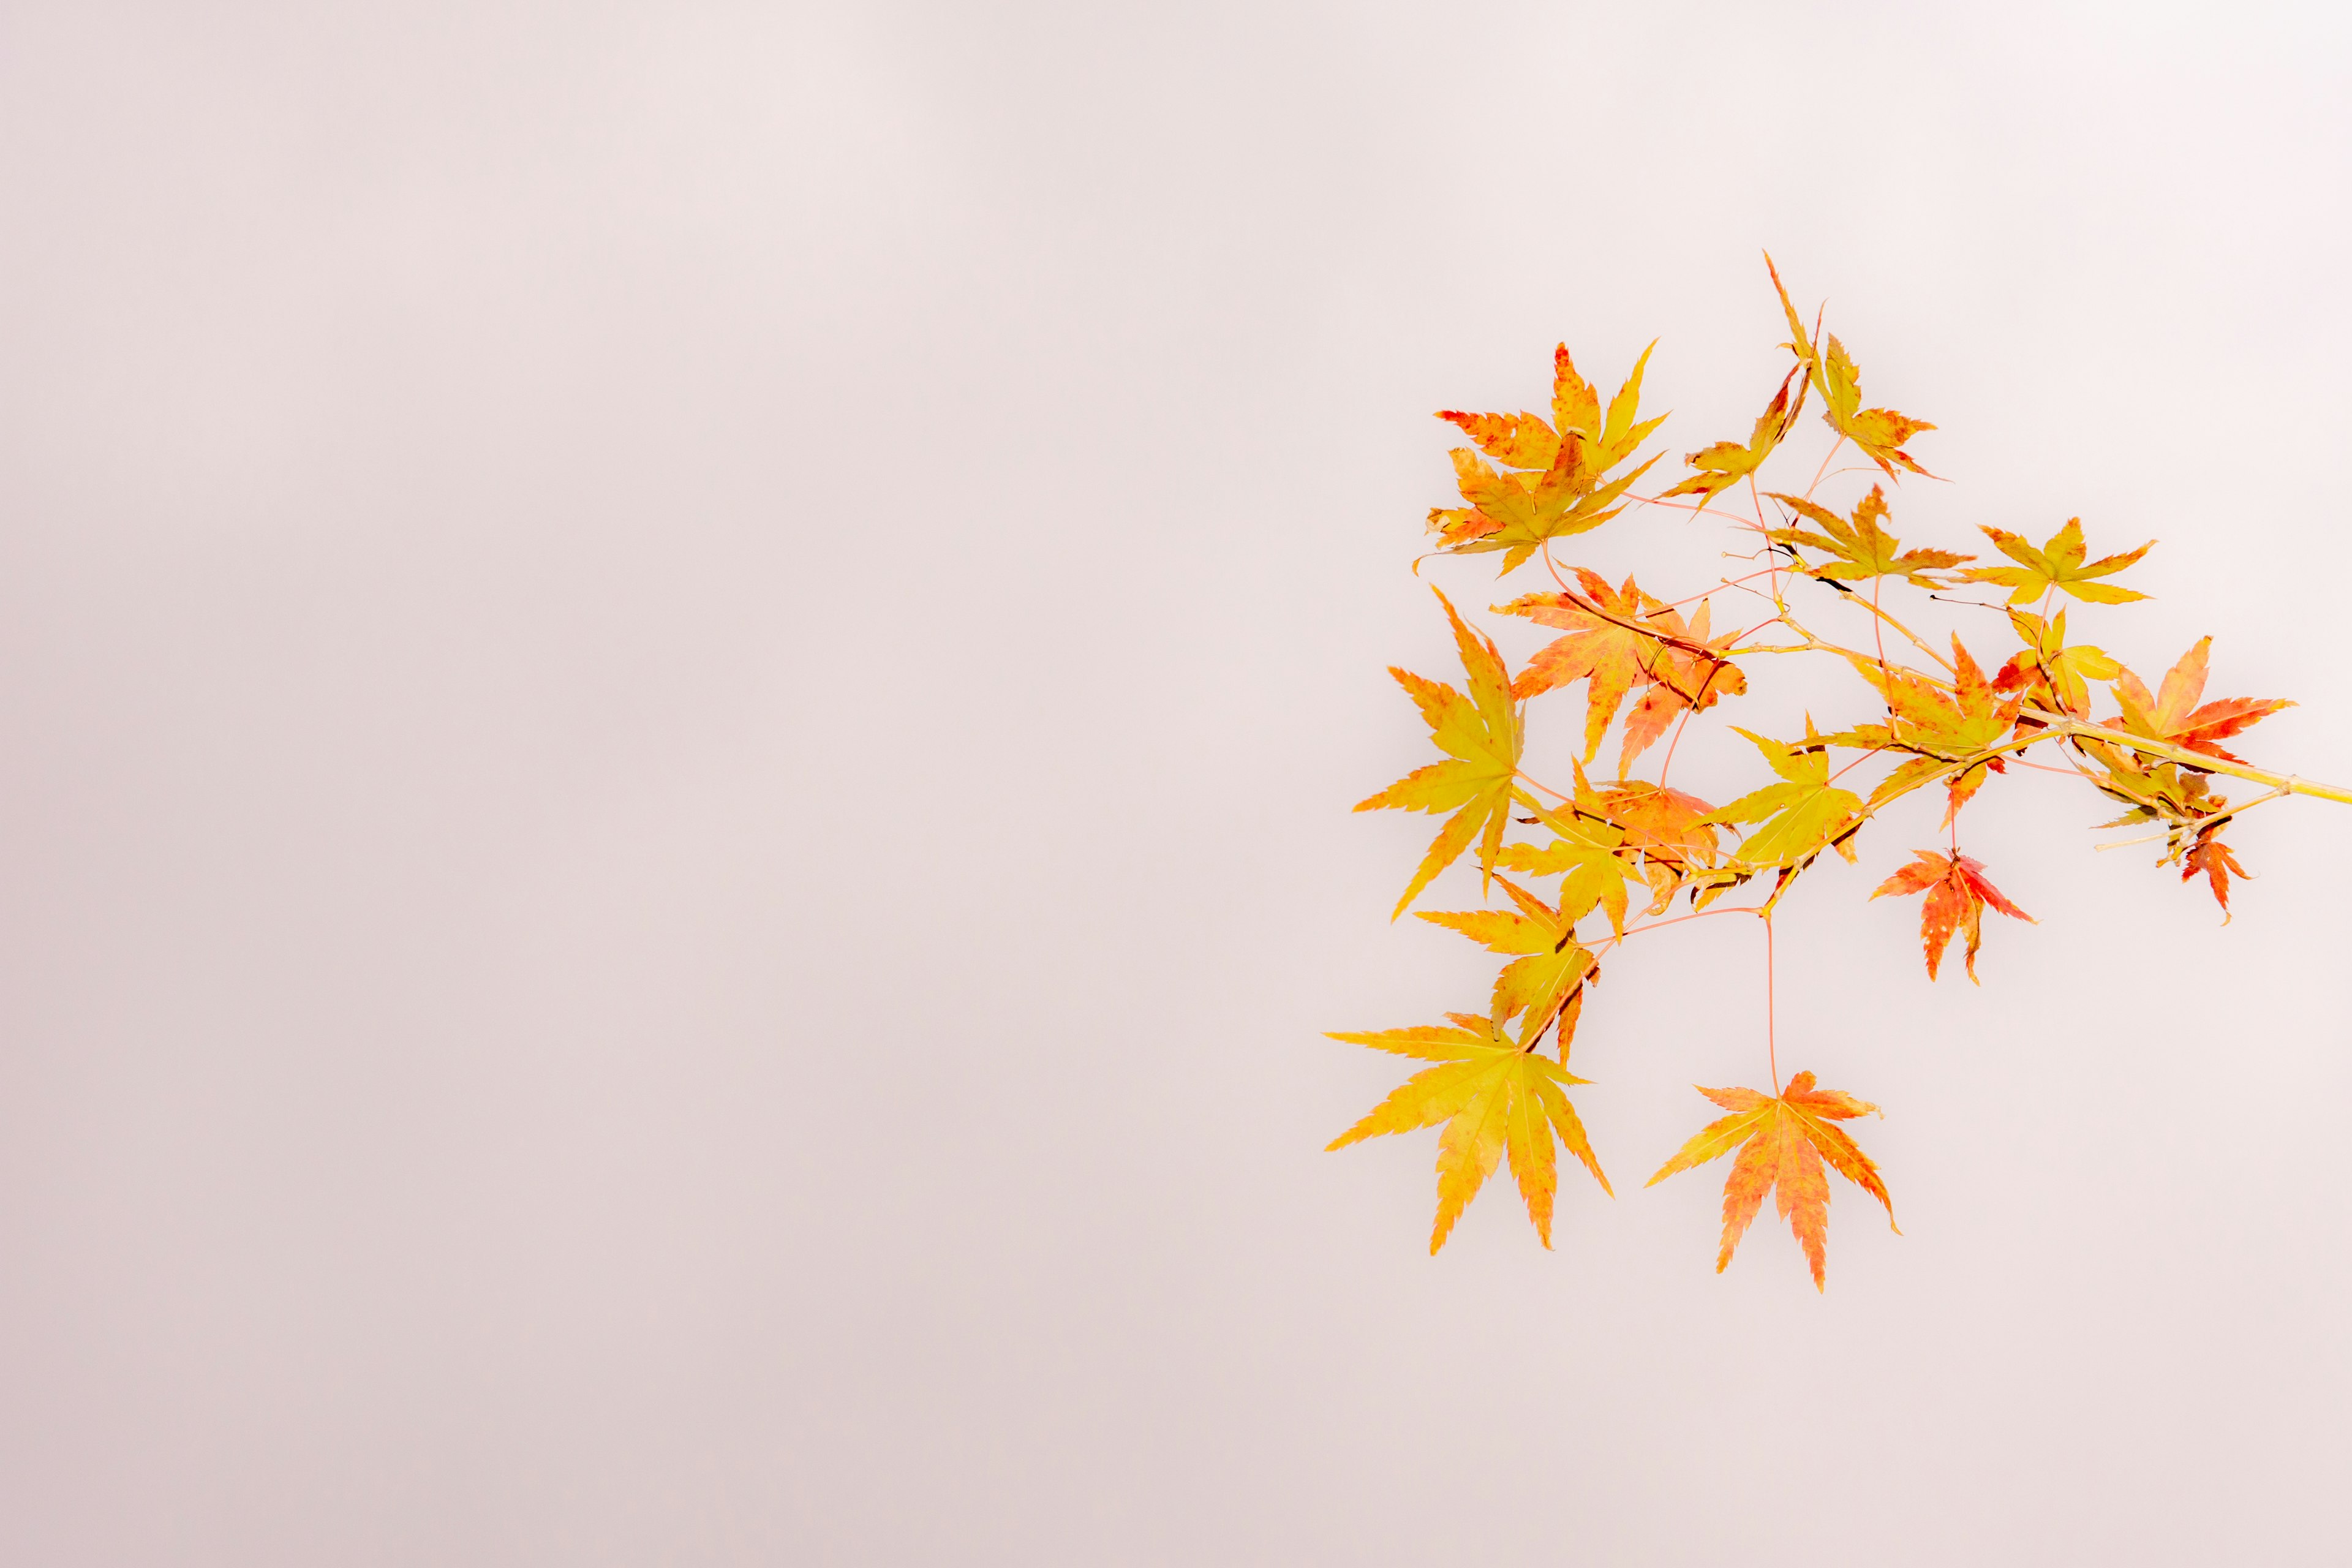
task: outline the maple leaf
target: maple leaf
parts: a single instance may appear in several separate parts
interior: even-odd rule
[[[2286,700],[2227,699],[2199,705],[2207,678],[2210,635],[2194,645],[2165,676],[2158,693],[2152,697],[2142,681],[2127,668],[2119,669],[2111,687],[2122,713],[2106,726],[2232,763],[2243,761],[2217,743],[2237,734],[2270,714],[2295,704]]]
[[[1942,550],[1918,549],[1899,552],[1900,540],[1879,526],[1889,511],[1882,489],[1875,485],[1856,506],[1850,521],[1803,498],[1775,492],[1767,493],[1822,530],[1817,533],[1795,527],[1767,531],[1771,542],[1793,547],[1800,544],[1827,552],[1835,559],[1824,564],[1810,565],[1798,559],[1795,569],[1820,579],[1849,582],[1892,574],[1916,586],[1935,589],[1950,584],[1928,574],[1976,558]]]
[[[1633,758],[1654,742],[1674,714],[1686,708],[1709,708],[1723,696],[1746,691],[1745,675],[1721,654],[1740,634],[1712,638],[1705,604],[1687,625],[1678,612],[1643,593],[1631,577],[1615,590],[1596,574],[1581,567],[1574,569],[1585,592],[1535,593],[1493,608],[1498,613],[1522,616],[1569,633],[1537,652],[1514,686],[1514,696],[1528,698],[1581,679],[1589,679],[1584,762],[1592,760],[1627,692],[1637,684],[1653,684],[1629,721],[1618,766],[1622,776]]]
[[[1665,420],[1663,415],[1645,421],[1639,419],[1639,396],[1648,358],[1655,346],[1654,341],[1644,348],[1622,387],[1602,414],[1595,389],[1577,373],[1565,343],[1556,348],[1554,412],[1561,440],[1568,441],[1572,434],[1583,437],[1592,448],[1587,462],[1595,475],[1605,473],[1630,456]]]
[[[1623,777],[1633,759],[1657,740],[1675,715],[1685,710],[1704,710],[1727,696],[1746,693],[1746,675],[1723,654],[1744,635],[1738,630],[1710,638],[1710,605],[1704,601],[1686,626],[1678,611],[1664,605],[1647,613],[1646,620],[1658,630],[1663,648],[1647,671],[1650,684],[1627,719],[1618,765],[1619,775]]]
[[[1657,458],[1611,481],[1602,479],[1663,422],[1638,419],[1639,389],[1650,351],[1646,349],[1604,415],[1594,389],[1581,378],[1563,343],[1555,355],[1554,426],[1533,414],[1478,415],[1451,409],[1438,414],[1467,433],[1478,448],[1457,448],[1451,453],[1465,509],[1432,509],[1429,520],[1444,548],[1459,554],[1504,551],[1503,574],[1514,570],[1549,540],[1585,532],[1619,514],[1616,503]],[[1480,451],[1507,465],[1501,472],[1481,459]]]
[[[1825,353],[1807,332],[1768,253],[1766,259],[1792,331],[1790,346],[1823,397],[1825,421],[1853,443],[1893,479],[1896,464],[1926,477],[1934,478],[1901,447],[1914,435],[1937,428],[1934,425],[1886,408],[1862,409],[1858,369],[1835,335],[1827,336]]]
[[[1494,608],[1498,613],[1522,616],[1568,633],[1535,653],[1513,686],[1513,697],[1524,700],[1582,679],[1589,679],[1583,761],[1590,762],[1595,755],[1628,690],[1654,669],[1664,649],[1658,637],[1639,628],[1639,616],[1650,600],[1629,576],[1621,589],[1614,589],[1596,574],[1581,567],[1573,569],[1584,590],[1582,596],[1570,592],[1528,595]]]
[[[1436,417],[1454,423],[1468,435],[1481,453],[1511,468],[1540,471],[1549,468],[1557,458],[1559,442],[1557,433],[1539,416],[1526,412],[1516,415],[1477,414],[1444,409]]]
[[[1700,471],[1664,492],[1666,498],[1695,494],[1702,497],[1697,510],[1703,511],[1717,494],[1755,472],[1785,437],[1801,412],[1811,380],[1802,378],[1803,366],[1792,368],[1759,419],[1747,444],[1723,440],[1685,456],[1685,464]],[[1790,395],[1792,384],[1797,391],[1793,401]]]
[[[1920,758],[1897,769],[1873,792],[1872,805],[1876,805],[1945,771],[1941,764],[1973,758],[2000,742],[2016,721],[2021,699],[2001,700],[1956,633],[1953,638],[1954,689],[1949,691],[1915,672],[1851,657],[1854,668],[1883,694],[1888,704],[1888,723],[1858,726],[1821,742],[1865,749],[1909,751]],[[2003,759],[1992,755],[1950,776],[1948,785],[1947,824],[1979,788],[1989,772],[2007,772]]]
[[[1992,682],[1995,689],[2046,699],[2051,707],[2076,717],[2089,716],[2088,679],[2110,680],[2122,671],[2122,665],[2096,647],[2067,644],[2063,609],[2048,622],[2032,614],[2011,608],[2008,613],[2013,627],[2026,647],[2006,662]]]
[[[1596,812],[1624,833],[1624,845],[1654,858],[1662,858],[1712,865],[1718,856],[1719,836],[1709,819],[1713,807],[1698,797],[1650,782],[1636,780],[1605,785],[1593,793]]]
[[[1421,768],[1353,807],[1358,811],[1393,808],[1452,814],[1423,859],[1391,917],[1400,916],[1432,879],[1477,839],[1482,874],[1489,878],[1507,827],[1524,735],[1519,710],[1511,698],[1508,672],[1492,639],[1473,635],[1443,593],[1434,589],[1451,622],[1472,692],[1467,698],[1452,687],[1391,667],[1391,673],[1414,700],[1445,760]]]
[[[1622,936],[1628,910],[1627,879],[1635,876],[1626,854],[1626,832],[1600,816],[1558,811],[1538,805],[1538,820],[1555,835],[1549,843],[1539,847],[1524,843],[1505,846],[1496,865],[1531,876],[1561,876],[1558,914],[1571,926],[1597,907],[1603,909],[1614,933]],[[1598,798],[1588,790],[1580,792],[1579,805],[1598,805]]]
[[[1713,1089],[1699,1086],[1699,1092],[1730,1113],[1698,1132],[1649,1180],[1648,1185],[1738,1150],[1726,1186],[1717,1272],[1723,1272],[1769,1191],[1807,1256],[1817,1289],[1825,1289],[1826,1221],[1830,1194],[1823,1163],[1881,1201],[1895,1229],[1890,1198],[1874,1165],[1837,1122],[1879,1110],[1842,1091],[1817,1089],[1811,1072],[1799,1072],[1777,1097],[1742,1088]]]
[[[2021,536],[1981,524],[1980,529],[2016,566],[1972,568],[1963,574],[1964,579],[2010,587],[2011,605],[2027,604],[2054,588],[2082,601],[2113,604],[2146,599],[2145,594],[2093,580],[2125,569],[2143,557],[2157,542],[2152,540],[2134,550],[2085,563],[2087,551],[2079,518],[2071,520],[2038,550]]]
[[[2237,861],[2231,847],[2218,837],[2220,824],[2200,832],[2183,858],[2182,881],[2187,882],[2201,872],[2208,877],[2210,888],[2223,911],[2225,925],[2232,918],[2229,910],[2229,880],[2231,876],[2248,879],[2251,875]]]
[[[1582,1163],[1607,1193],[1612,1191],[1565,1089],[1589,1081],[1507,1039],[1492,1019],[1451,1013],[1454,1027],[1426,1026],[1368,1033],[1332,1033],[1330,1037],[1438,1064],[1418,1072],[1327,1147],[1333,1151],[1374,1136],[1407,1132],[1444,1123],[1437,1161],[1438,1205],[1430,1247],[1433,1256],[1443,1247],[1458,1217],[1505,1154],[1544,1247],[1549,1247],[1557,1184],[1557,1140]]]
[[[1932,982],[1937,976],[1941,958],[1956,929],[1965,933],[1967,971],[1973,984],[1978,979],[1973,963],[1980,944],[1980,919],[1986,906],[2012,918],[2039,923],[2008,900],[1988,879],[1981,862],[1956,852],[1949,858],[1931,850],[1917,850],[1912,863],[1898,869],[1871,896],[1927,894],[1921,915],[1921,934],[1927,972]]]
[[[1458,932],[1498,953],[1517,956],[1496,978],[1491,1006],[1497,1026],[1523,1015],[1517,1044],[1528,1049],[1567,1002],[1595,972],[1591,952],[1574,940],[1575,919],[1504,878],[1496,877],[1520,912],[1487,910],[1466,911],[1417,911],[1421,919]],[[1623,905],[1622,884],[1619,879],[1619,904]]]
[[[1850,836],[1862,804],[1860,796],[1829,783],[1828,757],[1809,719],[1806,746],[1790,746],[1741,728],[1737,731],[1751,741],[1783,783],[1767,785],[1711,812],[1703,820],[1709,823],[1763,823],[1740,844],[1739,858],[1751,863],[1800,868],[1832,844],[1851,861]]]

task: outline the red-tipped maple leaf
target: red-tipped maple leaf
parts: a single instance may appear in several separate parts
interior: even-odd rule
[[[1778,1097],[1742,1088],[1712,1089],[1698,1085],[1699,1092],[1729,1112],[1696,1134],[1649,1180],[1649,1184],[1739,1150],[1726,1185],[1717,1272],[1724,1271],[1768,1192],[1776,1192],[1778,1209],[1804,1249],[1818,1289],[1825,1289],[1826,1219],[1830,1195],[1823,1162],[1883,1203],[1894,1226],[1891,1200],[1874,1163],[1835,1122],[1878,1111],[1877,1107],[1840,1091],[1818,1089],[1811,1072],[1798,1072]]]
[[[1898,869],[1871,896],[1927,894],[1921,911],[1921,936],[1929,979],[1936,980],[1943,953],[1957,929],[1966,935],[1966,967],[1972,983],[1978,982],[1974,963],[1980,945],[1980,920],[1987,906],[2014,919],[2038,923],[1990,883],[1980,862],[1957,852],[1949,858],[1931,850],[1917,850],[1914,862]]]
[[[1597,393],[1577,372],[1564,343],[1555,354],[1554,422],[1548,424],[1532,412],[1508,415],[1441,411],[1438,416],[1462,428],[1477,447],[1453,450],[1458,489],[1468,508],[1431,510],[1428,524],[1441,536],[1442,547],[1455,553],[1506,552],[1502,569],[1507,574],[1550,539],[1588,531],[1619,514],[1615,503],[1656,458],[1613,479],[1606,479],[1663,421],[1637,417],[1641,384],[1650,350],[1646,349],[1604,415]],[[1481,453],[1507,466],[1499,472],[1481,458]]]
[[[2216,742],[2237,734],[2270,714],[2294,704],[2286,700],[2227,699],[2199,705],[2206,683],[2210,636],[2196,643],[2165,676],[2158,693],[2151,697],[2142,680],[2126,668],[2115,676],[2112,687],[2121,715],[2105,722],[2110,727],[2230,762],[2243,761]]]

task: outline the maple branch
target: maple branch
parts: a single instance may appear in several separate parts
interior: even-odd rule
[[[1838,439],[1825,456],[1811,483],[1806,492],[1806,499],[1810,500],[1826,475],[1830,463],[1843,447],[1847,438],[1842,432]]]
[[[1696,504],[1675,501],[1660,497],[1644,497],[1629,491],[1626,498],[1639,503],[1690,511],[1696,514],[1709,510],[1706,501]],[[1724,517],[1730,521],[1745,524],[1749,521],[1741,518],[1735,512],[1716,509],[1716,515]],[[1760,510],[1756,525],[1761,527]]]
[[[1953,662],[1923,640],[1880,605],[1875,584],[1873,596],[1867,606],[1877,619],[1900,633],[1948,672],[1957,673]],[[1878,657],[1884,665],[1883,644]]]
[[[2284,797],[2289,792],[2284,789],[2273,789],[2268,793],[2241,805],[2168,827],[2166,831],[2130,839],[2097,844],[2094,848],[2103,851],[2155,842],[2177,840],[2183,834],[2193,832],[2201,836],[2210,833],[2213,828],[2241,814],[2273,800]]]
[[[1777,573],[1778,567],[1766,567],[1734,579],[1719,578],[1717,585],[1682,599],[1666,603],[1664,607],[1675,608],[1708,598],[1717,591],[1741,586],[1755,577]],[[1770,619],[1759,625],[1771,625]]]
[[[2147,739],[2105,725],[2027,707],[2020,709],[2020,716],[2081,742],[2087,741],[2121,746],[2202,772],[2225,774],[2272,786],[2277,794],[2301,795],[2352,805],[2352,789],[2331,785],[2239,763],[2234,763],[2167,742]]]
[[[1758,914],[1761,912],[1759,906],[1736,905],[1721,907],[1630,926],[1621,934],[1613,934],[1593,945],[1592,950],[1596,954],[1632,937],[1690,921],[1719,915],[1742,913]]]
[[[1806,651],[1826,651],[1834,653],[1853,662],[1864,664],[1877,663],[1877,659],[1822,638],[1785,612],[1778,619],[1793,632],[1806,639],[1804,647],[1790,649],[1749,649],[1745,651],[1796,652]],[[1887,668],[1913,677],[1930,686],[1948,692],[1957,692],[1953,682],[1895,661],[1885,661]],[[1898,624],[1897,628],[1934,658],[1934,651]]]
[[[1515,775],[1519,781],[1528,784],[1559,800],[1571,801],[1574,797],[1563,792],[1559,791],[1537,780],[1524,771],[1514,767]],[[1530,801],[1531,805],[1538,805]]]

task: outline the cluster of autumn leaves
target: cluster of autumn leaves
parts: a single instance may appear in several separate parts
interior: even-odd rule
[[[2105,605],[2146,597],[2110,581],[2152,546],[2091,560],[2078,520],[2039,546],[1999,528],[1982,530],[2006,563],[1969,566],[1975,556],[1902,545],[1877,484],[1843,517],[1812,496],[1763,490],[1756,477],[1816,395],[1830,427],[1892,480],[1924,470],[1905,447],[1929,425],[1890,409],[1863,407],[1855,364],[1835,336],[1807,329],[1773,269],[1795,362],[1745,442],[1721,441],[1686,457],[1691,475],[1654,498],[1631,489],[1660,458],[1627,466],[1663,420],[1639,416],[1647,349],[1605,408],[1562,345],[1555,355],[1552,415],[1443,413],[1472,443],[1452,452],[1463,507],[1433,510],[1428,523],[1445,554],[1502,553],[1505,574],[1540,556],[1556,586],[1494,607],[1559,633],[1514,675],[1494,640],[1472,628],[1441,590],[1467,689],[1395,668],[1441,756],[1356,806],[1427,812],[1445,818],[1395,907],[1401,916],[1444,868],[1472,850],[1489,896],[1499,886],[1507,907],[1420,914],[1504,958],[1485,1014],[1447,1014],[1450,1024],[1332,1037],[1428,1063],[1333,1143],[1440,1127],[1433,1253],[1486,1179],[1507,1160],[1540,1238],[1549,1247],[1560,1146],[1611,1190],[1570,1099],[1570,1047],[1601,955],[1685,900],[1693,915],[1752,881],[1763,897],[1715,909],[1770,918],[1780,897],[1824,849],[1855,859],[1854,837],[1882,808],[1915,791],[1942,785],[1947,847],[1918,850],[1872,895],[1923,896],[1920,935],[1931,979],[1957,934],[1973,981],[1984,911],[2030,921],[1958,847],[1958,814],[2011,757],[2042,745],[2126,809],[2112,825],[2156,824],[2165,860],[2206,881],[2226,913],[2231,878],[2244,875],[2220,835],[2237,812],[2210,785],[2216,771],[2270,780],[2220,744],[2286,703],[2273,700],[2203,700],[2210,637],[2183,655],[2155,691],[2098,647],[2071,642],[2060,596]],[[1730,1154],[1718,1270],[1770,1194],[1807,1255],[1817,1288],[1824,1281],[1829,1169],[1893,1208],[1877,1170],[1841,1124],[1877,1108],[1798,1074],[1773,1089],[1701,1089],[1726,1114],[1692,1137],[1650,1182]],[[1697,714],[1748,689],[1740,657],[1799,652],[1840,658],[1872,691],[1874,715],[1843,730],[1782,741],[1743,729],[1771,780],[1721,806],[1631,773],[1637,760]],[[1764,564],[1716,588],[1755,596],[1757,624],[1718,632],[1704,597],[1694,612],[1555,559],[1553,546],[1644,502],[1701,510],[1743,487],[1755,516],[1740,519]],[[1956,636],[1946,653],[1914,635],[1881,601],[1893,584],[1925,590],[2006,589],[2007,619],[2021,646],[1990,676]],[[1566,795],[1534,783],[1522,769],[1527,703],[1583,683],[1582,755]],[[1790,590],[1808,582],[1867,612],[1869,649],[1827,641],[1797,617]],[[1623,713],[1613,783],[1586,774]],[[1842,783],[1864,763],[1893,763],[1874,784]],[[2111,696],[2116,714],[2093,720],[2094,687]]]

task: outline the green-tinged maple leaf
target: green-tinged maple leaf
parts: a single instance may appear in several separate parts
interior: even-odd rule
[[[1782,783],[1767,785],[1711,812],[1704,820],[1709,823],[1762,823],[1741,842],[1738,858],[1751,864],[1801,868],[1832,844],[1851,861],[1850,833],[1863,804],[1860,797],[1830,783],[1829,758],[1809,720],[1806,745],[1793,747],[1741,728],[1737,731],[1754,743]]]
[[[2000,742],[2015,723],[2021,698],[2001,699],[1957,635],[1953,636],[1954,688],[1949,691],[1915,672],[1857,657],[1849,658],[1854,668],[1884,696],[1889,708],[1886,724],[1861,725],[1825,739],[1822,743],[1916,752],[1922,762],[1897,768],[1872,795],[1874,807],[1943,771],[1939,763],[1965,761]],[[2006,772],[2002,758],[1990,756],[1948,777],[1947,823],[1982,785],[1988,772]]]
[[[1903,447],[1910,437],[1937,427],[1888,408],[1862,408],[1858,369],[1838,339],[1830,334],[1822,346],[1806,331],[1768,253],[1768,265],[1791,329],[1792,341],[1788,344],[1824,399],[1824,420],[1864,452],[1890,479],[1895,478],[1895,465],[1933,479]]]
[[[1980,524],[1981,531],[2015,566],[1972,568],[1963,573],[1964,579],[2011,588],[2011,605],[2026,605],[2055,588],[2077,599],[2093,603],[2116,604],[2148,598],[2145,594],[2094,580],[2126,569],[2142,558],[2157,542],[2152,540],[2134,550],[2085,563],[2087,551],[2079,518],[2071,520],[2038,550],[2021,536]]]
[[[1697,510],[1703,511],[1717,495],[1756,472],[1794,426],[1811,383],[1801,365],[1790,370],[1763,414],[1757,420],[1748,442],[1720,441],[1685,456],[1686,465],[1699,471],[1664,492],[1666,498],[1695,494],[1702,497]]]
[[[2270,714],[2294,704],[2289,700],[2228,699],[2199,704],[2207,679],[2210,636],[2196,643],[2165,676],[2158,693],[2151,697],[2143,682],[2126,668],[2114,676],[2112,690],[2122,713],[2105,722],[2109,727],[2230,762],[2242,761],[2217,743],[2245,730]]]
[[[1931,981],[1937,977],[1940,960],[1956,929],[1966,934],[1966,969],[1972,983],[1977,981],[1974,962],[1979,948],[1981,914],[1987,906],[2014,919],[2038,923],[2000,892],[1990,880],[1980,861],[1956,852],[1949,857],[1932,851],[1917,850],[1913,862],[1898,869],[1871,896],[1927,894],[1921,911],[1921,934],[1927,972]]]
[[[1605,478],[1654,430],[1663,418],[1638,419],[1639,392],[1649,352],[1646,348],[1623,387],[1603,413],[1596,391],[1579,375],[1563,343],[1555,355],[1554,425],[1533,414],[1480,415],[1448,409],[1438,416],[1464,429],[1478,448],[1457,448],[1452,453],[1465,509],[1433,509],[1429,520],[1444,548],[1456,553],[1505,552],[1504,574],[1521,564],[1548,540],[1585,532],[1618,515],[1617,501],[1656,458],[1612,480]],[[1480,452],[1507,465],[1501,472],[1481,459]]]
[[[1507,667],[1492,640],[1473,634],[1440,591],[1467,675],[1471,694],[1466,698],[1454,688],[1392,667],[1391,672],[1416,703],[1445,760],[1421,768],[1355,806],[1357,811],[1393,808],[1452,814],[1431,846],[1391,916],[1401,915],[1433,879],[1476,839],[1482,873],[1490,876],[1507,823],[1524,737],[1519,710],[1512,698]]]
[[[1565,1089],[1589,1081],[1507,1039],[1493,1019],[1450,1013],[1454,1027],[1427,1026],[1368,1033],[1333,1033],[1330,1037],[1435,1063],[1413,1076],[1328,1147],[1335,1150],[1369,1138],[1444,1124],[1437,1160],[1438,1204],[1430,1247],[1433,1255],[1442,1247],[1460,1215],[1506,1154],[1538,1236],[1549,1248],[1557,1185],[1557,1140],[1583,1163],[1606,1192],[1612,1191]]]
[[[1806,1255],[1818,1289],[1825,1289],[1826,1220],[1830,1195],[1824,1163],[1881,1201],[1895,1229],[1890,1196],[1874,1165],[1838,1123],[1878,1110],[1841,1091],[1818,1089],[1811,1072],[1799,1072],[1777,1097],[1747,1089],[1699,1089],[1699,1092],[1730,1113],[1699,1131],[1650,1179],[1648,1185],[1738,1150],[1726,1186],[1717,1272],[1724,1270],[1768,1193],[1776,1194],[1778,1214],[1788,1221]]]
[[[2069,645],[2066,640],[2066,611],[2061,610],[2048,621],[2031,613],[2012,608],[2008,613],[2012,626],[2025,647],[2004,665],[1992,682],[1996,690],[2019,693],[2074,717],[2087,718],[2090,712],[2088,680],[2111,681],[2123,667],[2103,650],[2088,645]]]
[[[1921,549],[1901,552],[1899,540],[1881,526],[1889,510],[1882,488],[1874,485],[1846,521],[1805,498],[1769,491],[1769,496],[1819,528],[1818,532],[1801,528],[1769,529],[1767,537],[1774,543],[1793,547],[1801,545],[1826,552],[1830,559],[1817,564],[1796,561],[1794,569],[1818,578],[1849,583],[1881,576],[1895,576],[1916,586],[1933,589],[1950,585],[1931,573],[1950,568],[1975,557],[1939,550]]]
[[[1419,918],[1458,932],[1498,953],[1515,956],[1496,979],[1490,1007],[1498,1027],[1516,1016],[1521,1019],[1518,1044],[1529,1049],[1566,1003],[1595,973],[1592,952],[1574,940],[1575,919],[1500,876],[1496,878],[1519,910],[1418,911]]]
[[[1637,878],[1626,843],[1626,832],[1601,816],[1537,806],[1538,820],[1554,835],[1549,843],[1539,846],[1522,843],[1506,846],[1497,858],[1498,867],[1533,876],[1560,876],[1558,914],[1571,926],[1596,908],[1603,909],[1614,933],[1622,936],[1628,910],[1627,881]],[[1580,799],[1598,803],[1598,797],[1586,791]]]

